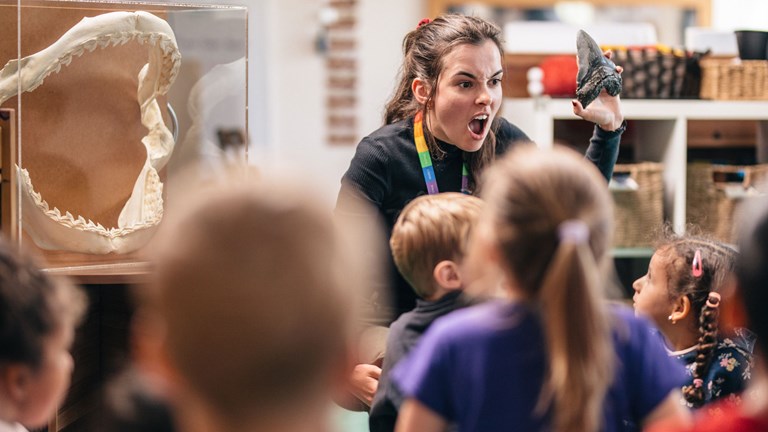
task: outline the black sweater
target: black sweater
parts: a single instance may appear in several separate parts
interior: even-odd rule
[[[336,207],[336,212],[342,214],[354,208],[349,201],[362,199],[377,208],[387,228],[387,239],[400,212],[406,204],[418,196],[428,194],[413,136],[413,118],[405,120],[384,126],[363,139],[358,146],[349,168],[343,177]],[[608,132],[596,127],[585,157],[594,162],[606,178],[610,179],[618,153],[621,132]],[[444,158],[432,160],[439,192],[459,192],[461,188],[462,150],[452,145],[438,141],[438,145],[447,153]],[[391,279],[387,284],[392,288],[383,291],[390,296],[393,311],[381,305],[379,313],[389,317],[381,324],[387,324],[415,306],[416,295],[408,284],[399,274],[390,255]],[[501,155],[520,142],[531,142],[526,134],[503,118],[498,118],[496,154]],[[379,284],[373,290],[380,289]]]

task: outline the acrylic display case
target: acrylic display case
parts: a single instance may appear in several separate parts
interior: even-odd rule
[[[101,284],[100,278],[117,278],[145,273],[144,254],[170,203],[189,192],[189,179],[207,180],[233,164],[247,163],[247,30],[247,7],[227,5],[126,2],[99,2],[0,0],[0,64],[6,65],[0,73],[0,135],[2,150],[1,228],[6,236],[43,255],[51,271],[75,275],[85,282]]]

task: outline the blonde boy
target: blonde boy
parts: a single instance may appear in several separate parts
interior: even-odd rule
[[[418,197],[409,203],[403,210],[393,228],[390,244],[395,264],[402,275],[409,283],[420,298],[413,310],[402,315],[390,326],[381,377],[371,409],[369,424],[371,432],[393,431],[402,396],[387,378],[392,367],[409,352],[434,320],[464,305],[460,295],[465,286],[460,266],[464,256],[470,231],[478,219],[482,208],[482,202],[479,198],[459,193],[452,192]]]
[[[150,318],[145,323],[154,321],[155,331],[143,333],[162,335],[155,371],[161,371],[167,383],[178,426],[184,431],[323,431],[335,381],[344,378],[353,288],[359,282],[347,259],[345,244],[337,235],[329,213],[321,210],[308,195],[272,185],[246,183],[219,188],[212,193],[203,193],[191,204],[176,211],[177,220],[169,222],[156,247],[156,274],[148,297]]]

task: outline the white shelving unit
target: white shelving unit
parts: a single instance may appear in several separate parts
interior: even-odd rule
[[[686,218],[686,177],[688,120],[757,120],[757,158],[759,162],[768,162],[768,101],[718,101],[696,100],[622,100],[622,109],[627,120],[641,120],[635,123],[633,133],[636,138],[635,157],[637,161],[651,161],[664,163],[664,204],[666,217],[670,219],[677,233],[684,230]],[[521,99],[508,98],[503,102],[502,115],[520,128],[541,146],[553,145],[554,137],[554,125],[556,120],[569,120],[584,121],[573,114],[570,99],[556,99],[542,97]]]

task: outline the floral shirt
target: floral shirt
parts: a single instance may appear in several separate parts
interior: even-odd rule
[[[746,387],[751,376],[752,366],[752,352],[754,347],[755,337],[749,330],[742,328],[737,328],[734,335],[719,338],[708,370],[703,377],[704,395],[704,404],[725,397],[735,402],[740,401],[740,394]],[[683,350],[669,353],[669,355],[678,359],[685,365],[687,375],[689,380],[685,385],[691,385],[693,381],[693,371],[695,367],[695,360],[697,353],[696,346]],[[689,407],[693,406],[683,399],[683,403]]]

